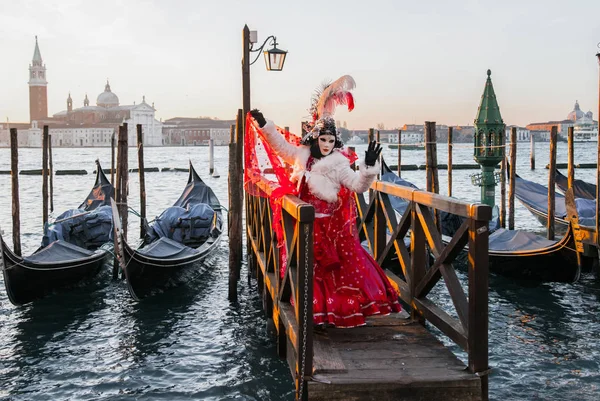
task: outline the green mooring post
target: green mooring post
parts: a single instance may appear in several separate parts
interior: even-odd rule
[[[505,125],[502,119],[493,87],[491,79],[491,71],[487,69],[487,80],[478,111],[477,116],[474,121],[475,130],[474,141],[474,158],[477,163],[481,165],[481,173],[472,175],[472,183],[481,187],[481,202],[493,207],[495,203],[495,187],[500,178],[495,172],[495,168],[502,160],[505,156]]]

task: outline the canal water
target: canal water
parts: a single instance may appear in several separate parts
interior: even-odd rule
[[[239,302],[231,303],[227,300],[228,278],[227,237],[207,262],[207,271],[190,278],[189,284],[169,289],[139,303],[130,298],[124,283],[112,281],[109,266],[92,282],[22,307],[11,306],[1,281],[0,286],[0,400],[293,400],[293,384],[287,364],[276,356],[274,337],[268,329],[255,288],[247,283],[244,265],[239,286]],[[526,284],[492,275],[490,279],[490,395],[493,400],[598,400],[600,381],[600,283],[594,276],[585,276],[575,284]],[[88,176],[54,176],[54,217],[81,202],[93,184],[94,159],[98,158],[105,169],[110,167],[110,148],[59,149],[53,152],[54,169],[86,169]],[[215,147],[215,164],[221,178],[209,177],[208,147],[172,147],[168,148],[146,148],[145,167],[186,167],[190,159],[202,177],[213,189],[223,204],[227,205],[227,147]],[[41,241],[41,177],[20,175],[21,237],[24,255],[33,252]],[[153,218],[176,200],[188,179],[185,172],[146,173],[147,215]],[[524,177],[542,183],[547,182],[548,143],[537,143],[537,170],[529,170],[529,144],[520,144],[517,172]],[[6,242],[12,247],[10,175],[0,175],[0,224]],[[468,201],[479,200],[479,189],[472,186],[469,175],[477,171],[454,170],[454,194]],[[543,233],[543,228],[517,201],[516,228]],[[20,149],[20,169],[36,169],[41,167],[41,149]],[[595,144],[576,144],[576,162],[596,162]],[[455,144],[454,163],[473,163],[470,144]],[[139,189],[137,173],[130,175],[129,201],[132,208],[139,211]],[[425,151],[403,151],[403,164],[425,164]],[[421,187],[425,186],[425,171],[405,171],[401,176]],[[139,218],[129,214],[129,241],[137,242]],[[438,285],[432,295],[443,305],[450,308],[451,302],[443,288]],[[10,170],[10,149],[0,149],[0,170]],[[576,170],[576,177],[595,182],[595,170]],[[385,148],[384,155],[390,164],[396,164],[397,151]],[[438,163],[446,163],[447,149],[442,143],[438,147]],[[566,162],[566,144],[559,143],[558,162]],[[446,193],[446,171],[440,170],[441,193]],[[129,153],[130,169],[138,166],[134,148]],[[448,340],[440,336],[463,360],[466,356]],[[458,275],[466,287],[466,276],[460,271]],[[358,145],[357,150],[362,153],[367,145]]]

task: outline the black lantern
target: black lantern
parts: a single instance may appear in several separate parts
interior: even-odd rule
[[[266,68],[269,71],[282,71],[286,59],[287,51],[282,50],[277,48],[277,44],[274,37],[273,40],[273,48],[262,52],[264,53]]]

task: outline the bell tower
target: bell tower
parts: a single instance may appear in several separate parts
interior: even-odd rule
[[[70,91],[67,99],[67,111],[70,112],[72,111],[72,99],[70,93]]]
[[[34,53],[32,63],[29,67],[29,82],[30,116],[30,121],[48,119],[47,93],[46,68],[42,61],[41,55],[36,35],[36,40]]]

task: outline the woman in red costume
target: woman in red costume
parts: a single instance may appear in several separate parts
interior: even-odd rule
[[[260,111],[254,109],[250,112],[264,139],[276,155],[293,166],[292,181],[297,183],[298,197],[315,207],[314,236],[314,288],[313,311],[315,325],[329,325],[342,328],[364,325],[367,316],[401,311],[398,294],[379,265],[360,244],[355,224],[356,209],[353,192],[364,193],[375,179],[379,169],[378,157],[381,151],[381,146],[371,141],[357,173],[350,168],[350,156],[345,150],[332,115],[337,105],[347,104],[350,111],[353,107],[353,99],[350,91],[355,85],[351,76],[343,76],[323,89],[313,100],[312,114],[313,122],[306,127],[308,132],[297,146],[292,144],[281,135],[272,121],[266,120]]]

